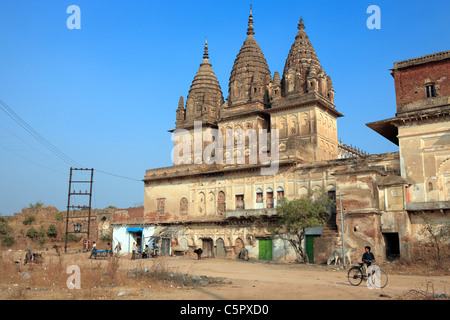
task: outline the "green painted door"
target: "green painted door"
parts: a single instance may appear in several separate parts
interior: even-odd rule
[[[262,260],[272,260],[272,239],[259,239],[259,259]]]
[[[306,235],[306,250],[308,257],[310,263],[314,262],[314,238],[319,237],[318,235]]]

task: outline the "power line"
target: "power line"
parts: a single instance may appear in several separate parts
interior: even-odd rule
[[[4,102],[0,98],[0,108],[12,119],[17,123],[45,147],[71,167],[75,167],[82,168],[82,166],[61,151],[41,135],[24,120],[18,115]],[[141,182],[141,180],[120,175],[96,169],[95,170],[101,173],[113,176],[124,179]],[[20,140],[28,145],[28,144],[15,135],[13,134],[15,136]],[[34,149],[39,152],[39,150],[31,146]],[[8,151],[13,152],[12,150],[7,149]],[[36,162],[30,161],[38,165]],[[23,158],[20,154],[19,156]]]
[[[79,164],[66,155],[47,140],[34,129],[24,120],[18,115],[5,103],[0,99],[0,108],[12,119],[24,129],[45,147],[57,156],[62,160],[68,164],[72,166],[79,166]]]
[[[0,127],[1,127],[5,130],[11,134],[9,135],[16,138],[29,147],[33,149],[39,153],[47,158],[56,162],[64,166],[66,165],[64,164],[59,161],[54,159],[55,158],[50,157],[46,154],[28,143],[2,125],[0,123]]]
[[[63,173],[48,167],[42,165],[21,155],[16,152],[15,151],[8,148],[2,145],[0,145],[2,148],[10,152],[28,162],[32,163],[45,169],[53,171],[60,174],[65,174]]]
[[[96,169],[95,170],[95,171],[105,174],[121,178],[130,180],[142,182],[143,181],[138,179],[132,178],[131,178],[115,174],[111,173],[110,173]]]

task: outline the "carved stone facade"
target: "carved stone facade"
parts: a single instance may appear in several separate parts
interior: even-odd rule
[[[316,161],[334,159],[338,157],[337,118],[343,116],[334,108],[334,93],[330,76],[326,75],[306,34],[303,20],[300,21],[297,35],[287,58],[282,79],[276,71],[273,80],[264,55],[255,38],[252,13],[250,13],[246,38],[236,58],[231,72],[228,89],[228,97],[226,101],[221,100],[220,86],[208,60],[207,46],[205,45],[205,59],[193,81],[185,106],[181,97],[177,113],[176,129],[186,129],[191,136],[189,144],[191,152],[188,159],[178,154],[177,150],[175,165],[201,162],[202,156],[194,153],[194,121],[202,122],[202,136],[211,128],[218,128],[224,138],[222,144],[218,143],[218,152],[222,152],[225,158],[231,156],[224,151],[228,130],[247,132],[248,128],[258,131],[264,129],[271,133],[277,130],[279,134],[279,145],[280,159],[294,159],[300,162]],[[243,151],[236,148],[231,152],[233,157],[238,157],[243,153],[248,157],[251,153],[251,148],[247,145]],[[175,138],[175,146],[182,140]],[[240,141],[235,140],[233,145],[238,145]]]
[[[274,259],[292,259],[296,256],[285,241],[272,237],[266,229],[254,223],[256,217],[262,217],[268,221],[276,219],[276,205],[280,198],[294,199],[305,196],[308,189],[320,187],[336,198],[337,205],[319,238],[314,238],[314,262],[323,263],[333,248],[342,246],[341,237],[343,232],[346,246],[352,250],[352,259],[359,260],[366,245],[370,245],[380,260],[396,254],[407,256],[411,254],[417,234],[418,217],[412,216],[410,210],[419,202],[428,202],[420,208],[430,206],[446,215],[449,209],[446,191],[450,151],[448,147],[449,106],[444,94],[448,88],[448,80],[443,76],[429,79],[440,85],[427,92],[438,95],[434,101],[445,104],[431,107],[422,117],[421,109],[410,114],[367,125],[392,140],[400,139],[400,152],[377,155],[369,155],[357,149],[338,142],[337,119],[342,116],[334,107],[334,94],[331,78],[326,75],[306,34],[303,19],[298,26],[298,32],[287,58],[282,77],[276,71],[272,77],[261,49],[256,42],[252,14],[250,14],[246,39],[236,58],[230,78],[227,101],[221,100],[220,87],[209,62],[206,46],[205,57],[191,86],[186,105],[180,100],[177,116],[176,129],[184,129],[194,141],[195,121],[202,121],[201,135],[209,130],[217,129],[226,137],[228,129],[266,129],[272,136],[277,129],[279,136],[278,147],[280,152],[277,173],[262,176],[261,171],[268,163],[206,163],[200,152],[169,167],[147,170],[145,177],[144,211],[132,223],[134,225],[162,227],[172,231],[161,237],[162,244],[173,243],[168,255],[182,249],[190,252],[201,246],[208,256],[221,257],[236,257],[242,247],[248,248],[250,258],[261,258],[262,242],[273,241],[270,256]],[[244,149],[223,150],[218,147],[218,152],[244,153],[246,158],[251,155],[250,145],[246,144]],[[115,217],[114,224],[118,226],[131,223],[125,215]],[[448,66],[448,59],[445,54],[431,61]],[[397,66],[393,73],[398,87],[397,77],[407,69]],[[432,189],[425,199],[421,190],[430,185]],[[412,123],[420,124],[422,129],[416,130]],[[412,144],[413,139],[420,139],[420,145]],[[393,139],[391,130],[397,129],[398,133]],[[421,165],[419,154],[424,156],[425,162]],[[428,65],[414,66],[428,70]],[[431,111],[439,110],[435,117]],[[344,219],[341,229],[341,213]],[[434,202],[435,197],[443,203]]]

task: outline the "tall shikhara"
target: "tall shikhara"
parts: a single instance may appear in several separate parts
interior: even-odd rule
[[[327,76],[305,31],[305,26],[302,18],[298,25],[298,31],[285,63],[282,82],[282,95],[287,96],[293,94],[305,94],[311,92],[316,92],[324,96],[332,103],[334,102],[334,94],[331,77]]]
[[[303,18],[298,24],[298,30],[286,60],[282,76],[277,72],[272,76],[264,54],[255,38],[255,30],[252,10],[250,10],[245,40],[236,57],[229,78],[227,101],[223,100],[221,88],[209,61],[208,46],[205,42],[204,59],[192,83],[185,106],[183,98],[180,98],[177,114],[176,129],[186,129],[193,135],[194,121],[201,121],[203,132],[209,128],[218,129],[224,137],[229,130],[258,130],[265,129],[273,133],[274,129],[278,130],[280,159],[305,162],[334,159],[338,158],[337,118],[343,116],[334,107],[334,93],[331,77],[327,76],[306,33]],[[236,148],[231,155],[239,156],[244,152],[246,157],[252,154],[247,145],[244,151]],[[230,157],[230,153],[224,155]]]
[[[223,102],[223,97],[220,85],[213,70],[212,66],[208,59],[209,57],[207,40],[205,42],[203,59],[191,85],[189,93],[187,97],[186,106],[184,106],[184,102],[182,97],[180,98],[177,113],[176,129],[189,129],[194,127],[194,121],[202,121],[203,124],[212,126],[216,125],[218,119],[220,106]]]

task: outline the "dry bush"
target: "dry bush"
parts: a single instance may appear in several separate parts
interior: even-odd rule
[[[436,291],[433,284],[429,282],[427,282],[425,287],[423,290],[422,288],[416,289],[412,289],[408,291],[403,295],[399,298],[405,299],[420,300],[449,300],[448,294],[447,294],[445,288],[443,293],[441,292],[436,292]]]

